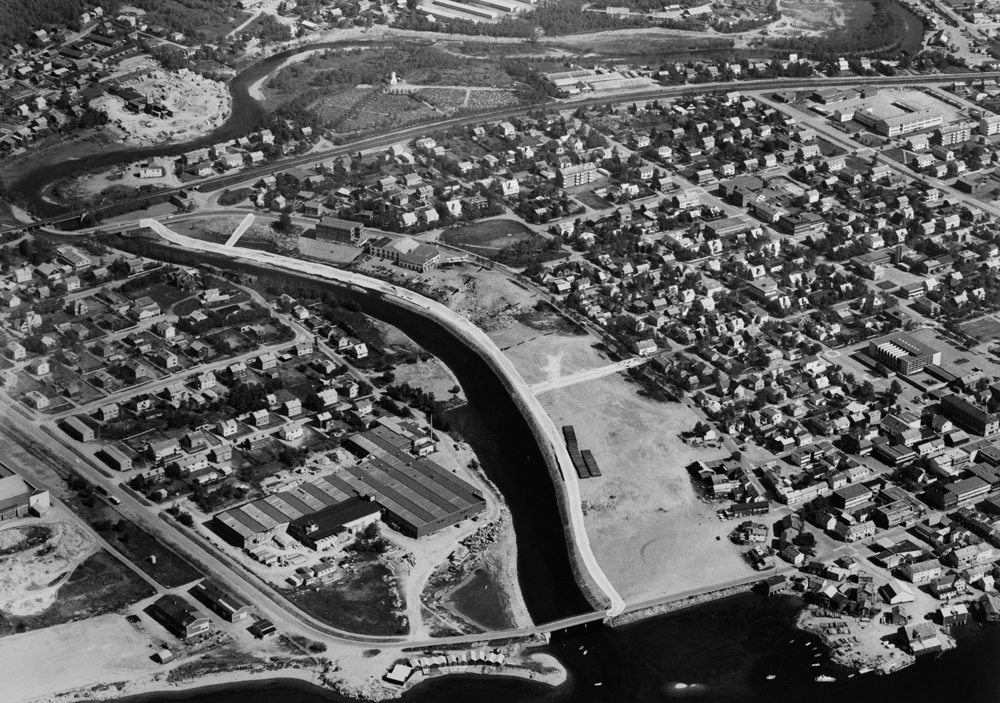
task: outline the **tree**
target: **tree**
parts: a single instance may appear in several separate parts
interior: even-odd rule
[[[276,227],[282,231],[289,231],[292,227],[292,220],[290,214],[286,212],[282,212],[280,215]]]
[[[889,395],[894,398],[898,397],[902,392],[903,388],[897,379],[894,379],[890,385],[888,391]]]

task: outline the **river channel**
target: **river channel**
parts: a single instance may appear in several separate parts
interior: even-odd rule
[[[802,604],[798,599],[745,594],[614,629],[597,625],[555,638],[546,649],[564,664],[570,677],[557,691],[525,680],[480,676],[446,676],[419,684],[405,695],[402,703],[646,703],[674,701],[757,703],[994,703],[1000,700],[1000,626],[969,626],[958,633],[959,647],[936,657],[931,654],[909,668],[888,676],[854,675],[832,663],[817,637],[794,629],[794,618]],[[173,694],[152,694],[132,699],[128,703],[346,703],[352,700],[309,685],[284,680]],[[837,679],[832,683],[814,682],[819,672]]]
[[[41,217],[59,216],[71,209],[44,199],[45,192],[57,181],[94,170],[111,168],[119,164],[130,163],[149,158],[178,156],[186,152],[224,142],[229,142],[252,131],[265,115],[265,108],[248,93],[252,85],[274,71],[287,59],[298,54],[317,50],[357,48],[377,49],[398,45],[402,42],[375,42],[341,41],[305,45],[276,54],[261,60],[240,72],[228,83],[232,99],[232,112],[228,119],[212,132],[193,140],[156,146],[115,149],[104,151],[56,165],[43,165],[27,172],[11,185],[9,192],[13,200],[27,203]]]

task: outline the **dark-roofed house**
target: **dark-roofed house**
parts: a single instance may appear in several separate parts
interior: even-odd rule
[[[169,594],[161,597],[151,605],[148,612],[155,619],[177,636],[186,639],[208,632],[212,628],[209,618],[182,597]]]
[[[194,586],[190,591],[193,596],[217,614],[230,622],[236,622],[247,618],[252,610],[252,606],[247,605],[238,600],[230,594],[224,591],[215,584],[206,579]]]
[[[94,430],[84,423],[77,416],[70,416],[63,421],[62,426],[63,430],[69,435],[78,441],[83,442],[89,442],[95,440],[95,435]]]
[[[133,461],[130,457],[113,445],[106,445],[101,452],[101,458],[107,464],[118,471],[127,471],[133,469]]]

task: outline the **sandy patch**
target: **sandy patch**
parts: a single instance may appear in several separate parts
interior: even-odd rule
[[[597,339],[590,335],[567,335],[556,332],[539,330],[515,321],[507,328],[493,332],[489,335],[497,345],[514,363],[522,377],[530,384],[546,381],[552,381],[582,371],[608,365],[613,362],[605,353],[594,348]]]
[[[121,186],[138,188],[144,186],[156,186],[173,188],[184,186],[175,172],[173,163],[166,159],[154,160],[154,165],[164,167],[165,175],[161,177],[141,178],[139,168],[146,166],[145,162],[130,165],[123,171],[106,171],[98,173],[88,173],[75,180],[69,188],[77,196],[88,199],[98,195],[103,191],[113,186]]]
[[[420,361],[410,364],[405,364],[397,366],[394,371],[397,383],[407,383],[412,386],[418,387],[427,392],[433,393],[438,400],[465,402],[465,396],[456,378],[448,368],[440,361],[435,358],[428,361]],[[451,392],[454,387],[460,388],[458,393]]]
[[[154,671],[159,667],[149,658],[152,653],[149,638],[141,635],[119,615],[107,615],[96,618],[0,639],[0,659],[4,664],[4,701],[30,701],[80,687],[107,684]]]
[[[16,616],[29,616],[42,612],[55,602],[60,585],[76,566],[94,550],[97,542],[91,535],[75,524],[66,522],[54,522],[47,524],[53,533],[42,545],[26,551],[17,552],[0,560],[0,610]],[[12,534],[16,527],[0,532]]]
[[[153,101],[163,104],[173,112],[172,116],[162,118],[147,114],[130,112],[121,98],[107,94],[93,101],[93,107],[105,111],[110,119],[110,126],[120,132],[124,141],[137,145],[156,145],[172,141],[185,141],[212,131],[227,119],[231,111],[231,98],[227,84],[207,79],[186,69],[171,73],[159,68],[151,70],[129,86]]]
[[[604,476],[580,482],[586,529],[598,562],[624,599],[630,604],[734,581],[752,574],[736,547],[725,538],[733,525],[717,518],[714,506],[703,502],[696,495],[685,466],[696,460],[720,456],[720,451],[693,448],[680,442],[676,434],[691,428],[699,418],[684,405],[657,402],[640,397],[635,387],[619,374],[546,392],[538,397],[557,426],[574,425],[582,448],[592,450]]]
[[[271,77],[275,76],[288,66],[304,61],[312,55],[318,53],[325,51],[325,49],[316,49],[291,56],[283,62],[270,73],[254,83],[248,88],[248,92],[255,100],[263,102],[267,97],[264,91],[264,87],[266,83]]]
[[[783,20],[772,26],[772,33],[781,36],[819,36],[839,27],[843,27],[847,20],[847,14],[844,9],[843,3],[838,0],[795,0],[791,2],[783,0],[780,6]]]

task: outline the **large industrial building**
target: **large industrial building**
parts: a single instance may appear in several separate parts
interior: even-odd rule
[[[32,513],[39,514],[50,507],[49,493],[45,490],[38,490],[4,465],[0,464],[0,522],[25,517]]]
[[[873,129],[878,134],[889,137],[894,137],[943,125],[943,117],[941,113],[931,109],[918,109],[898,103],[906,111],[901,114],[881,114],[870,106],[860,106],[856,108],[854,116],[855,120]]]
[[[545,79],[555,88],[568,95],[576,95],[582,92],[594,92],[618,90],[635,87],[651,85],[650,79],[633,71],[626,71],[622,72],[592,69],[577,69],[575,70],[545,74]]]
[[[941,364],[941,352],[905,333],[894,333],[874,340],[869,341],[868,355],[898,373],[905,375],[910,375],[931,364]]]
[[[216,515],[213,522],[217,532],[231,543],[246,549],[266,543],[279,533],[284,533],[295,521],[298,532],[305,533],[301,527],[314,515],[322,518],[324,532],[336,529],[325,510],[361,498],[371,499],[381,510],[382,521],[405,535],[416,538],[425,536],[484,511],[485,497],[475,488],[428,459],[417,457],[407,452],[416,446],[415,440],[380,424],[373,429],[350,437],[344,441],[343,446],[365,460],[358,464]],[[349,521],[355,520],[352,512]]]
[[[409,237],[396,238],[385,236],[372,242],[369,246],[371,253],[381,258],[393,261],[401,267],[421,272],[425,272],[437,264],[440,260],[440,254],[436,247],[419,242]]]
[[[958,395],[949,395],[941,399],[941,409],[946,416],[965,429],[979,435],[991,435],[1000,432],[1000,414],[990,413]]]
[[[354,498],[292,521],[288,528],[288,532],[304,544],[315,550],[322,550],[330,546],[344,541],[354,534],[381,518],[382,508],[372,500],[361,498]]]

